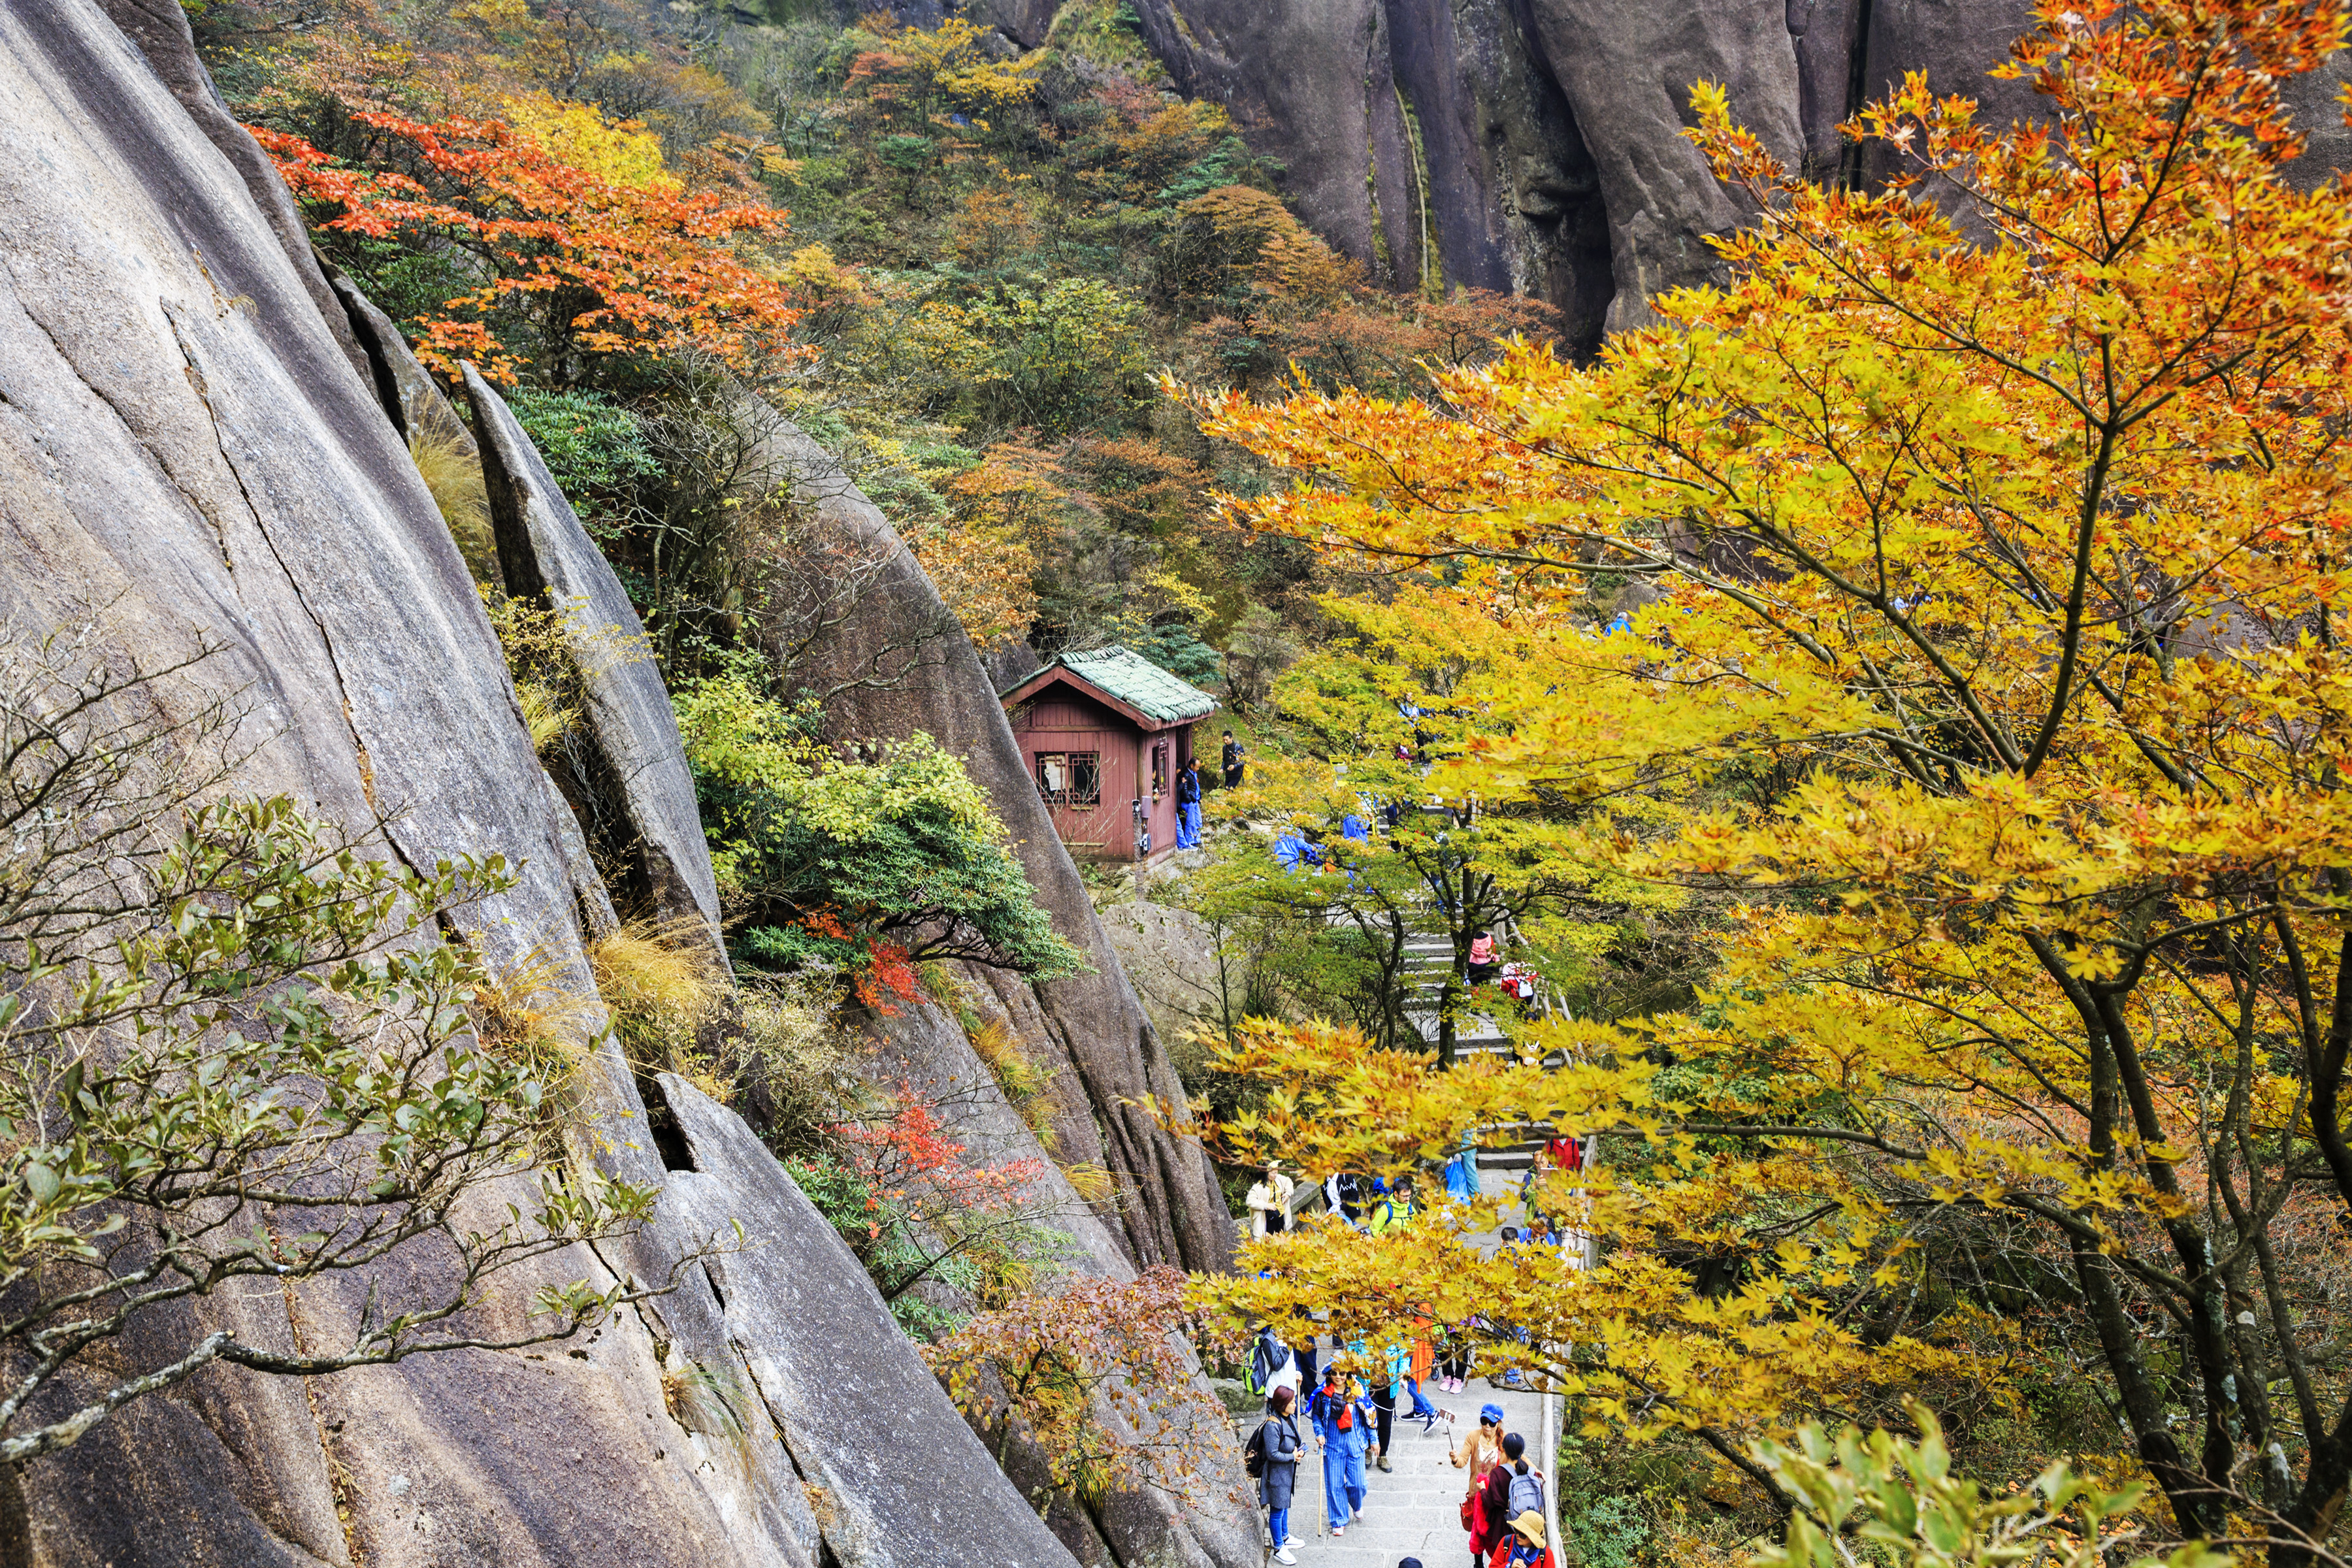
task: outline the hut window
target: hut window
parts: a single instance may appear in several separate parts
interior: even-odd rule
[[[1101,792],[1098,752],[1039,753],[1035,761],[1037,784],[1043,797],[1050,805],[1092,808],[1100,803]]]

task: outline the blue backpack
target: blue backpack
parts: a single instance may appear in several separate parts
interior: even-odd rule
[[[1544,1497],[1542,1484],[1532,1473],[1515,1473],[1509,1488],[1507,1520],[1516,1520],[1527,1511],[1543,1513]]]

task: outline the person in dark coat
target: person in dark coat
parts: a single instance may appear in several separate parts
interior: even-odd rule
[[[1490,1467],[1479,1492],[1478,1521],[1471,1542],[1474,1568],[1482,1563],[1511,1535],[1510,1489],[1515,1472],[1512,1465],[1525,1455],[1525,1440],[1517,1433],[1507,1433],[1500,1441],[1502,1461]]]
[[[1228,788],[1237,787],[1243,783],[1244,770],[1244,752],[1229,729],[1223,732],[1221,762],[1223,785]]]
[[[1272,1412],[1265,1419],[1263,1429],[1264,1467],[1259,1484],[1261,1504],[1267,1509],[1275,1563],[1288,1565],[1297,1562],[1289,1547],[1302,1542],[1289,1532],[1288,1520],[1299,1458],[1306,1443],[1295,1419],[1296,1390],[1286,1385],[1276,1388]]]

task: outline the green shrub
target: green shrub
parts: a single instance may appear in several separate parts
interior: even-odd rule
[[[956,759],[925,735],[873,748],[859,761],[811,743],[799,716],[731,675],[684,688],[674,698],[718,871],[730,892],[748,907],[746,953],[774,967],[823,963],[854,973],[885,962],[906,973],[898,994],[911,1000],[917,984],[908,963],[957,957],[1046,980],[1077,973],[1083,962],[1043,910],[987,799]]]
[[[522,388],[511,393],[507,401],[539,450],[559,487],[583,517],[613,510],[624,503],[635,486],[657,475],[661,470],[635,415],[593,392],[554,392]]]

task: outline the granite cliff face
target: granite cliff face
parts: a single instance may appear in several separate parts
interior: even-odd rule
[[[1682,136],[1691,85],[1703,78],[1727,86],[1735,112],[1775,153],[1820,178],[1865,182],[1887,172],[1836,135],[1836,124],[1915,68],[1938,91],[1974,95],[1999,121],[2033,112],[2031,89],[1985,75],[2033,19],[2030,0],[1676,0],[1673,5],[1573,0],[1136,0],[1146,38],[1182,90],[1226,104],[1255,147],[1287,164],[1286,191],[1310,226],[1392,288],[1432,290],[1464,286],[1541,297],[1563,310],[1571,344],[1590,353],[1606,331],[1646,321],[1648,295],[1720,275],[1706,237],[1737,227],[1741,213]],[[2313,142],[2304,166],[2313,179],[2352,162],[2352,148],[2333,101],[2346,62],[2343,55],[2292,89]]]
[[[710,915],[712,877],[667,705],[625,673],[594,698],[594,722],[643,854],[626,889],[602,886],[575,820],[538,761],[477,591],[403,444],[404,426],[454,417],[362,300],[320,272],[274,174],[214,97],[174,0],[48,0],[0,13],[0,620],[19,638],[74,626],[110,666],[155,669],[216,650],[144,692],[159,726],[229,698],[242,713],[236,793],[284,794],[423,866],[461,853],[501,853],[521,874],[512,890],[465,912],[466,933],[499,966],[537,962],[591,994],[584,944],[613,923],[613,900]],[[540,1356],[446,1353],[304,1384],[218,1366],[127,1406],[73,1447],[23,1472],[22,1513],[0,1520],[0,1561],[63,1564],[778,1565],[918,1568],[948,1562],[1034,1568],[1076,1561],[975,1437],[900,1334],[855,1259],[736,1115],[667,1076],[638,1082],[614,1054],[593,1063],[573,1158],[664,1189],[656,1222],[632,1238],[550,1257],[499,1301],[566,1279],[667,1278],[673,1259],[740,1224],[746,1246],[688,1266],[678,1289]],[[1117,1172],[1129,1202],[1087,1226],[1093,1266],[1217,1261],[1231,1245],[1200,1156],[1136,1119],[1122,1095],[1179,1091],[1138,1011],[1049,833],[1030,857],[1097,973],[1023,1015],[1071,1065],[1070,1139]],[[602,605],[619,586],[562,526],[570,515],[534,451],[482,388],[506,574]],[[134,1359],[214,1326],[291,1352],[334,1332],[364,1308],[365,1279],[212,1299],[125,1342]],[[1072,1531],[1091,1562],[1239,1563],[1236,1519],[1133,1507]],[[960,637],[938,682],[899,716],[996,762],[994,699]],[[732,1434],[695,1430],[666,1406],[665,1373],[733,1389],[747,1413]],[[909,1073],[969,1071],[969,1047],[953,1029],[898,1046]],[[491,1302],[467,1321],[485,1336],[514,1331],[516,1309]]]

